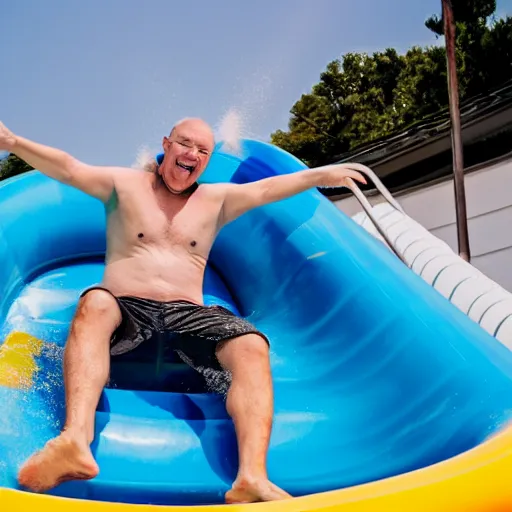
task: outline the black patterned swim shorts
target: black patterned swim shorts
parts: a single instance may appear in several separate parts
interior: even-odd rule
[[[116,300],[122,313],[122,321],[111,336],[111,356],[117,356],[130,352],[143,343],[155,337],[163,337],[166,351],[174,351],[182,361],[202,373],[224,371],[216,356],[216,351],[219,343],[244,335],[253,333],[262,337],[268,344],[270,340],[249,322],[237,316],[226,308],[217,305],[211,306],[198,305],[184,300],[164,302],[130,296],[115,296],[107,289],[97,286],[85,290],[81,296],[96,288],[109,292]]]

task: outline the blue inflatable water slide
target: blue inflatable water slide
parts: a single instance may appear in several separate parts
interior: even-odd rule
[[[220,304],[253,323],[270,337],[275,399],[275,417],[268,459],[269,477],[295,498],[278,510],[309,510],[345,503],[347,510],[368,497],[347,495],[353,488],[400,500],[404,511],[414,503],[414,489],[451,481],[443,472],[451,464],[462,464],[470,474],[477,465],[463,457],[487,457],[482,450],[489,443],[506,443],[493,438],[510,419],[512,408],[512,356],[509,350],[484,331],[402,263],[392,252],[349,218],[315,189],[252,211],[223,228],[212,249],[205,276],[204,303]],[[0,504],[26,504],[44,510],[75,510],[76,503],[115,503],[124,508],[136,504],[185,506],[221,504],[237,472],[237,447],[233,424],[225,409],[224,397],[208,390],[199,376],[178,360],[152,355],[112,367],[114,385],[106,388],[97,407],[93,452],[102,471],[93,481],[64,483],[43,497],[19,489],[15,476],[21,463],[61,429],[64,416],[62,352],[79,296],[84,289],[101,281],[105,254],[105,212],[99,202],[34,170],[0,184],[0,309],[1,325],[0,370],[0,489]],[[243,183],[307,168],[302,162],[272,145],[245,139],[240,156],[224,152],[220,143],[201,181]],[[488,459],[481,489],[466,479],[468,495],[500,485],[502,473]],[[464,499],[462,491],[445,492],[446,499]],[[461,510],[461,500],[445,510]],[[501,486],[491,495],[504,497]]]

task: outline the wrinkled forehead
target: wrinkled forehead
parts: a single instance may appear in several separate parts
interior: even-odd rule
[[[205,125],[183,123],[172,130],[171,135],[177,139],[177,140],[191,142],[197,145],[208,149],[212,149],[214,145],[214,137],[210,128]]]

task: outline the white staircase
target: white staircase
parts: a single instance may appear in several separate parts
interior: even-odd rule
[[[512,294],[454,253],[447,244],[433,235],[420,224],[408,216],[372,171],[366,167],[359,164],[347,164],[347,166],[356,169],[371,178],[386,201],[372,206],[353,181],[349,187],[365,210],[353,216],[353,220],[382,242],[399,257],[411,269],[484,329],[510,349],[512,349]]]

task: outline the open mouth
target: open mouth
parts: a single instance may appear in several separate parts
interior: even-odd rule
[[[195,169],[196,166],[194,165],[187,165],[181,162],[177,161],[176,162],[177,166],[181,168],[190,173],[192,173]]]

